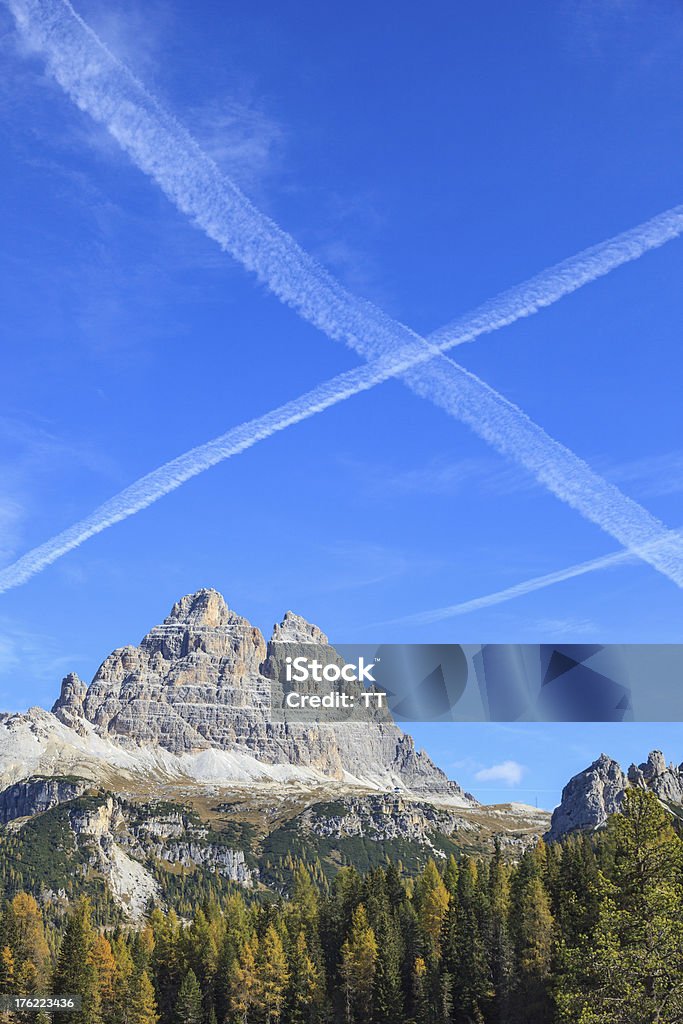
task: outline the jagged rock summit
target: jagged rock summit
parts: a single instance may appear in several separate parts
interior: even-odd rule
[[[278,643],[316,644],[333,651],[324,632],[289,611],[267,642],[259,630],[231,609],[215,589],[202,589],[177,601],[167,618],[148,632],[138,646],[128,645],[113,651],[102,664],[88,687],[74,672],[66,676],[51,713],[35,708],[23,715],[0,715],[0,782],[11,783],[35,773],[54,775],[68,771],[97,780],[105,771],[192,779],[214,784],[293,781],[309,786],[331,781],[386,790],[400,788],[422,794],[438,795],[449,803],[474,806],[477,802],[452,781],[389,720],[379,717],[371,723],[303,724],[270,721],[271,686],[278,676]]]
[[[647,761],[637,766],[633,763],[626,774],[616,761],[604,753],[586,769],[573,777],[563,789],[561,803],[553,813],[550,830],[545,837],[552,841],[576,831],[594,830],[603,827],[608,816],[619,811],[626,788],[635,787],[650,789],[666,805],[670,804],[683,805],[683,765],[667,765],[662,751],[655,750],[649,754]]]

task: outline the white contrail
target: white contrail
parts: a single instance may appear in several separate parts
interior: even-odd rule
[[[272,291],[331,336],[342,339],[368,359],[393,362],[397,368],[392,371],[417,391],[465,422],[501,452],[514,458],[553,492],[683,587],[683,544],[656,519],[593,472],[587,464],[550,437],[517,408],[468,371],[443,356],[426,366],[416,366],[443,350],[529,314],[600,275],[683,232],[683,208],[678,207],[545,273],[478,310],[475,315],[437,333],[433,342],[425,340],[372,305],[351,295],[276,225],[257,210],[200,149],[189,134],[157,102],[101,42],[65,0],[7,0],[26,39],[45,55],[51,72],[77,104],[106,126],[141,169],[154,178],[173,202],[215,240],[270,287]],[[372,366],[361,374],[364,390],[373,374]],[[387,378],[385,362],[374,383]],[[292,423],[310,414],[300,409]],[[91,523],[87,535],[98,532]],[[114,510],[114,522],[123,516]],[[348,397],[348,386],[340,397]]]
[[[637,556],[628,551],[620,551],[615,553],[576,564],[565,569],[545,574],[489,594],[462,602],[401,617],[374,624],[375,627],[390,625],[427,625],[490,607],[517,598],[558,583],[596,571],[614,568],[637,560]]]
[[[637,556],[630,551],[619,551],[604,556],[578,563],[566,568],[538,576],[495,592],[465,601],[373,624],[373,628],[388,625],[426,625],[452,618],[506,602],[552,585],[582,576],[592,572],[616,568],[637,561]]]
[[[247,422],[177,457],[141,478],[93,511],[90,515],[24,555],[0,571],[0,594],[22,584],[64,555],[95,535],[149,506],[190,479],[222,461],[240,453],[280,431],[311,417],[408,369],[407,365],[386,359],[376,361],[333,378],[296,399],[260,417]],[[634,560],[637,556],[629,550],[541,577],[489,596],[430,612],[397,621],[429,622],[485,607],[574,576]],[[670,538],[665,534],[654,546],[665,546]]]
[[[190,479],[222,461],[242,452],[268,437],[296,423],[311,417],[334,404],[374,386],[376,382],[372,367],[367,365],[338,376],[296,399],[256,419],[247,422],[208,442],[190,450],[139,479],[97,508],[88,516],[27,553],[0,571],[0,594],[22,584],[52,563],[90,538],[152,504]]]

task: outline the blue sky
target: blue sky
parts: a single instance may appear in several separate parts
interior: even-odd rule
[[[683,136],[680,117],[683,11],[674,1],[443,4],[318,5],[311,3],[84,3],[77,9],[255,202],[355,292],[425,334],[545,267],[683,201]],[[673,583],[641,564],[588,575],[467,616],[425,626],[371,625],[473,598],[617,549],[617,545],[453,420],[391,381],[268,440],[192,481],[157,504],[84,544],[19,588],[0,595],[0,705],[50,704],[60,675],[73,667],[88,679],[111,648],[137,640],[184,593],[210,584],[264,631],[290,607],[316,622],[338,641],[679,641],[682,597]],[[78,111],[16,37],[10,15],[2,8],[0,30],[7,71],[0,86],[2,220],[3,398],[0,420],[0,557],[5,565],[84,515],[134,479],[184,451],[358,363],[358,359],[287,309],[184,218],[87,115]],[[683,307],[679,278],[683,241],[674,241],[532,317],[458,351],[457,357],[670,527],[683,525],[679,338]]]

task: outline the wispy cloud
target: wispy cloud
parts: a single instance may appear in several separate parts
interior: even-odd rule
[[[479,493],[484,492],[499,496],[530,490],[538,486],[532,475],[520,473],[518,468],[495,456],[452,458],[441,456],[427,459],[422,465],[412,467],[401,464],[372,463],[343,457],[338,460],[340,467],[361,479],[373,479],[372,495],[379,500],[395,500],[397,495],[432,495],[455,496],[475,489]]]
[[[0,460],[0,558],[12,558],[23,539],[25,526],[41,500],[40,495],[43,486],[56,476],[63,478],[64,474],[82,471],[100,476],[110,477],[116,475],[110,456],[102,455],[90,442],[64,438],[41,423],[17,417],[0,416],[0,438],[3,448],[3,456]]]
[[[264,183],[282,169],[285,134],[283,126],[257,105],[255,101],[242,100],[232,96],[213,98],[201,107],[194,107],[189,112],[194,134],[202,147],[221,169],[251,195],[262,190]]]
[[[26,705],[23,699],[24,689],[22,683],[30,682],[39,689],[45,684],[46,697],[55,692],[55,686],[80,658],[76,654],[64,655],[62,641],[50,635],[29,629],[6,615],[0,618],[0,694],[3,710],[24,710]]]
[[[600,629],[597,624],[588,618],[571,616],[559,618],[542,618],[533,623],[526,624],[527,633],[540,637],[552,637],[554,641],[579,637],[583,639],[599,635]]]
[[[477,771],[474,776],[477,781],[484,782],[501,782],[510,787],[516,786],[521,782],[526,770],[525,767],[515,760],[505,760],[505,761]]]
[[[610,476],[621,484],[625,485],[643,498],[657,498],[675,495],[683,492],[683,451],[677,450],[665,453],[656,454],[619,464],[611,469]]]
[[[4,559],[11,558],[15,553],[22,537],[22,532],[21,528],[25,518],[25,507],[16,500],[6,495],[0,495],[0,557]]]

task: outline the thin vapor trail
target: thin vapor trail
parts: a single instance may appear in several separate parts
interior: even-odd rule
[[[628,551],[621,551],[573,565],[564,569],[545,574],[489,594],[462,602],[405,616],[375,624],[375,626],[394,625],[428,625],[506,602],[552,585],[596,571],[614,568],[637,560],[637,556]]]
[[[530,420],[524,413],[471,373],[443,355],[441,351],[530,314],[610,270],[683,232],[683,207],[677,207],[542,274],[426,340],[364,300],[352,296],[273,222],[258,211],[197,145],[195,141],[106,48],[66,0],[7,0],[26,39],[45,55],[50,71],[79,107],[105,126],[142,170],[156,180],[168,197],[218,244],[256,274],[275,294],[332,337],[343,340],[362,356],[383,364],[359,371],[359,391],[397,374],[414,390],[463,421],[498,450],[516,460],[556,495],[683,587],[683,543],[634,501],[594,473],[589,466]],[[120,510],[120,494],[87,519],[84,539],[133,512]],[[306,411],[301,405],[307,395],[282,408],[298,407],[293,423],[352,394],[346,379],[337,398],[327,391],[339,378],[320,386],[328,394],[324,405]],[[41,566],[52,560],[48,548],[62,553],[81,542],[62,535],[39,548]],[[126,497],[125,508],[151,503],[138,492],[132,506]],[[254,420],[247,427],[255,431],[254,440],[267,436]],[[279,423],[282,409],[267,415]],[[65,534],[83,533],[80,523]],[[158,496],[172,488],[166,482]],[[387,360],[396,367],[387,373]],[[183,472],[194,476],[187,463]],[[20,562],[33,558],[31,551]]]
[[[268,437],[314,415],[347,398],[375,386],[373,368],[367,365],[338,376],[296,399],[256,419],[247,422],[181,455],[142,477],[97,508],[88,516],[27,553],[0,571],[0,594],[22,584],[64,555],[95,535],[149,506],[193,477],[222,461],[242,452]]]
[[[549,586],[585,575],[592,572],[615,568],[637,561],[637,556],[629,551],[620,551],[576,564],[564,569],[541,575],[492,593],[465,601],[373,624],[376,627],[388,625],[426,625],[463,615],[512,600]]]

